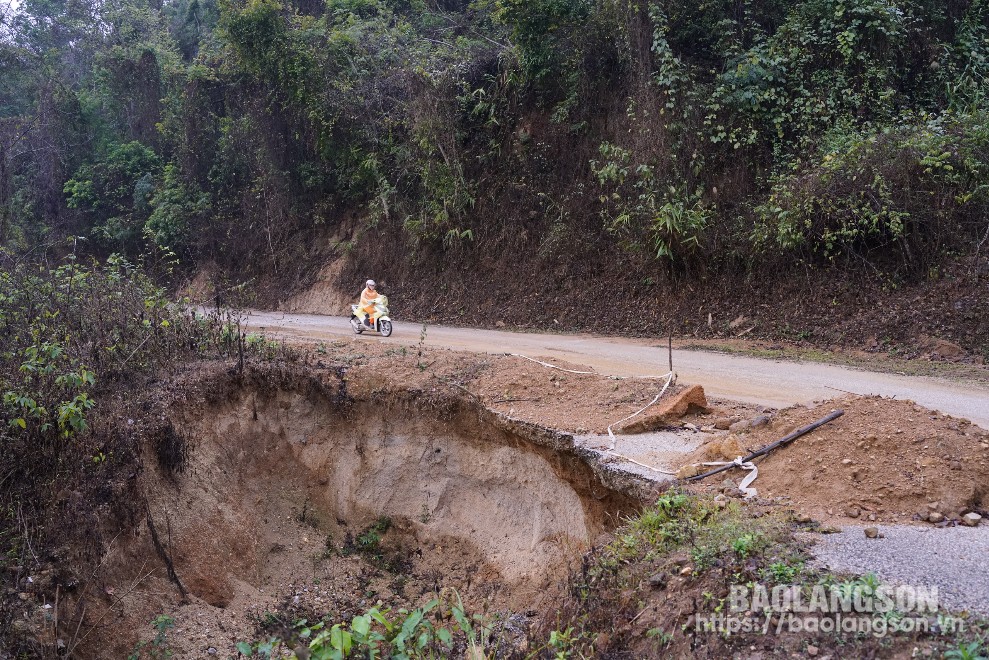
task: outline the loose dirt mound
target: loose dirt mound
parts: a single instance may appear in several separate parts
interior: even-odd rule
[[[905,522],[924,517],[937,510],[950,519],[972,510],[984,512],[989,503],[989,433],[963,420],[954,419],[908,402],[872,397],[849,397],[810,408],[799,406],[781,411],[766,425],[746,432],[713,439],[691,458],[692,462],[733,459],[740,448],[743,454],[762,447],[840,407],[845,415],[757,461],[760,473],[755,484],[761,497],[784,497],[797,508],[823,520],[849,522]],[[726,477],[737,483],[744,474],[738,469],[702,481],[705,490],[722,488]]]

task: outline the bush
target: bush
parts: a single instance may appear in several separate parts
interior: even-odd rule
[[[989,121],[984,113],[957,115],[946,113],[935,116],[910,118],[901,128],[869,131],[832,130],[811,162],[775,178],[769,199],[757,207],[756,245],[831,261],[850,256],[887,264],[914,275],[923,274],[946,249],[961,249],[968,241],[986,231],[985,217],[989,209]]]

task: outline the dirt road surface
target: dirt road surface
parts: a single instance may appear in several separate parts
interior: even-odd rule
[[[701,383],[709,396],[747,403],[779,408],[795,404],[832,398],[844,391],[859,394],[871,394],[912,400],[923,406],[957,417],[965,418],[989,430],[989,387],[937,378],[873,372],[847,367],[807,362],[778,361],[673,347],[673,363],[680,383]],[[557,358],[578,365],[585,365],[602,374],[627,377],[654,377],[668,373],[668,357],[665,341],[577,334],[538,334],[429,325],[426,331],[425,346],[494,354],[514,353],[534,358]],[[387,342],[399,345],[419,344],[422,325],[395,321],[393,335],[386,339],[369,332],[356,338],[346,317],[251,311],[247,323],[250,330],[263,330],[271,335],[329,341],[347,337],[362,341]]]

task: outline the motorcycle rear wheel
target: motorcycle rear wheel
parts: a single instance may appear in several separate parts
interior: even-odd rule
[[[382,337],[387,337],[391,335],[393,329],[391,321],[382,319],[378,321],[378,328],[380,333]]]

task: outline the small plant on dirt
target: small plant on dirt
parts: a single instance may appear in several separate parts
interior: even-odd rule
[[[428,524],[431,519],[431,513],[426,503],[422,503],[421,510],[419,517],[420,522],[424,524]]]
[[[275,655],[278,651],[280,655],[282,645],[277,638],[272,638],[268,640],[252,644],[245,642],[239,642],[236,647],[241,656],[248,657],[255,657],[264,658],[281,657]]]
[[[660,628],[653,628],[646,631],[646,636],[656,641],[658,649],[666,648],[672,641],[674,639],[672,634],[664,631]]]
[[[403,562],[398,552],[394,557],[386,558],[385,553],[381,546],[383,537],[393,525],[390,518],[382,516],[360,533],[355,539],[348,532],[340,553],[344,556],[358,554],[367,560],[387,570],[392,570],[400,567]]]
[[[955,648],[947,650],[944,655],[945,660],[987,660],[987,650],[983,641],[978,639],[970,642],[960,642]]]
[[[553,651],[555,660],[564,660],[570,657],[576,640],[573,627],[569,627],[564,630],[555,630],[551,632],[548,644],[549,650]]]
[[[367,553],[377,552],[380,546],[382,537],[390,528],[392,523],[389,517],[381,517],[365,530],[357,539],[357,546],[360,551]]]
[[[756,536],[752,534],[745,534],[735,539],[732,543],[732,549],[742,558],[748,557],[752,552],[757,540]]]
[[[765,572],[767,577],[777,584],[791,584],[803,569],[803,562],[790,563],[786,561],[778,561],[769,565]]]
[[[132,653],[128,656],[128,660],[139,660],[144,657],[144,653],[147,652],[147,657],[158,660],[172,657],[173,653],[168,647],[167,635],[169,630],[175,627],[175,623],[173,618],[167,615],[161,614],[150,622],[156,631],[156,635],[152,640],[139,642]]]
[[[417,357],[416,366],[420,371],[424,371],[430,365],[423,362],[426,350],[425,343],[427,335],[427,324],[423,323],[417,347],[416,355]]]

